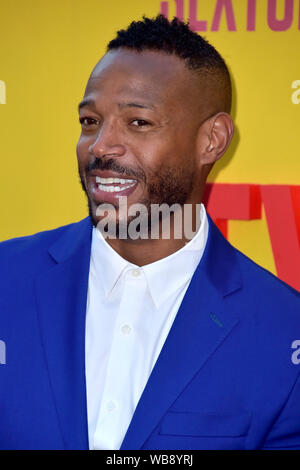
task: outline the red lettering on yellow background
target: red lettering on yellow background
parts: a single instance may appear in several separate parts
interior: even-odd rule
[[[277,273],[280,278],[300,291],[300,243],[299,230],[300,220],[299,222],[300,212],[296,213],[296,209],[300,207],[300,186],[292,187],[281,185],[271,186],[261,186],[262,199],[265,209],[267,222]]]
[[[197,0],[189,0],[189,22],[190,26],[193,31],[198,31],[200,32],[207,31],[207,21],[197,19]]]
[[[225,16],[227,21],[228,31],[236,31],[236,26],[233,8],[232,4],[232,0],[218,0],[216,4],[216,6],[212,22],[211,31],[218,31],[220,26],[221,17],[224,9]]]
[[[184,21],[184,0],[174,0],[176,7],[176,9],[175,16],[181,20]],[[168,1],[162,1],[160,5],[160,13],[167,17],[169,16],[169,5]]]
[[[247,9],[247,31],[255,31],[256,29],[256,0],[248,0]]]
[[[204,200],[206,203],[207,209],[213,219],[226,238],[228,234],[227,227],[228,219],[235,220],[240,220],[261,219],[261,198],[259,186],[250,184],[224,184],[218,183],[216,184],[207,184],[205,189]]]
[[[290,186],[291,198],[292,198],[293,210],[295,215],[297,232],[298,238],[300,242],[300,186]]]
[[[268,24],[271,30],[276,31],[284,31],[290,28],[291,24],[292,24],[293,18],[294,0],[285,0],[284,17],[282,20],[278,20],[276,15],[277,7],[277,0],[268,0],[268,7],[267,18]]]
[[[300,186],[270,185],[236,184],[222,184],[216,183],[207,185],[203,200],[212,218],[226,238],[228,234],[228,220],[243,220],[260,219],[262,204],[264,205],[273,254],[278,277],[296,289],[300,290]]]
[[[197,13],[201,4],[205,0],[170,0],[168,1],[161,1],[160,6],[160,12],[167,17],[169,17],[169,3],[175,4],[175,14],[179,19],[184,20],[184,15],[185,7],[188,1],[189,15],[188,19],[191,29],[198,32],[208,31],[208,19],[199,19]],[[284,16],[281,20],[277,18],[277,0],[265,0],[267,3],[266,23],[271,30],[276,31],[287,31],[292,25],[295,12],[294,5],[294,0],[284,0]],[[211,31],[219,31],[222,17],[225,16],[228,31],[237,31],[234,9],[234,2],[231,0],[215,0],[215,6],[211,24]],[[246,31],[256,31],[256,12],[257,0],[248,0],[242,3],[245,11],[246,21]],[[298,29],[300,29],[300,0],[299,1],[299,10]],[[236,0],[237,4],[242,0]]]

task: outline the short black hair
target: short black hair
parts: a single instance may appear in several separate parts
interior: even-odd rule
[[[231,82],[229,72],[226,64],[224,60],[214,47],[204,38],[190,29],[188,24],[175,17],[170,22],[164,15],[160,14],[153,19],[143,16],[143,21],[134,21],[126,28],[118,31],[116,37],[109,42],[107,48],[107,52],[120,48],[125,48],[134,50],[138,52],[146,50],[154,50],[170,54],[174,54],[185,61],[187,68],[203,73],[209,73],[210,77],[217,75],[220,83],[224,89],[226,98],[224,106],[226,111],[230,112],[231,104]]]

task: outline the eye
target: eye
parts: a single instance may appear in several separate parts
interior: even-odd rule
[[[93,118],[87,117],[83,117],[79,119],[80,124],[85,127],[91,126],[93,125],[97,125],[99,121]]]
[[[142,119],[136,119],[132,121],[131,120],[131,124],[136,127],[143,127],[152,125],[147,121]]]

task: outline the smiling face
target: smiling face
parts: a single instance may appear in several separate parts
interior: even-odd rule
[[[87,195],[90,213],[94,226],[99,220],[96,211],[100,203],[112,203],[118,212],[119,196],[126,196],[128,208],[133,203],[142,203],[149,207],[151,203],[201,203],[201,186],[203,178],[197,157],[197,142],[199,126],[208,116],[209,111],[204,105],[195,74],[186,68],[184,62],[176,56],[154,51],[144,51],[140,53],[124,49],[108,52],[97,65],[89,79],[83,100],[80,105],[79,116],[82,129],[77,146],[78,166],[82,186]]]

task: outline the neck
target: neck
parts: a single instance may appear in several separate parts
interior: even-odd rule
[[[159,229],[154,232],[158,235],[154,239],[151,232],[148,234],[148,238],[139,238],[135,240],[129,238],[125,239],[115,238],[106,238],[107,243],[123,258],[135,265],[142,266],[155,262],[168,256],[177,251],[190,241],[197,232],[200,225],[200,204],[192,204],[188,210],[184,207],[180,215],[171,214],[168,221],[162,219],[159,223]],[[166,234],[166,227],[169,223],[169,229]]]

